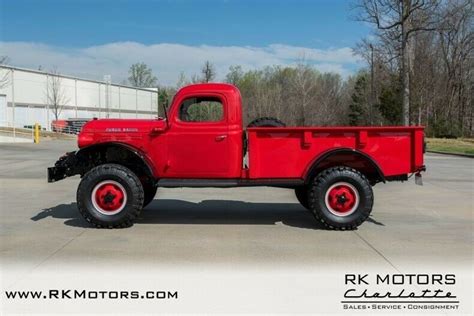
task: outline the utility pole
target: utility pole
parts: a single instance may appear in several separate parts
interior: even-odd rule
[[[16,136],[15,119],[15,91],[14,87],[15,89],[14,69],[11,69],[12,90],[12,120],[13,132],[14,142],[16,142]]]
[[[109,118],[110,116],[110,91],[111,79],[111,75],[104,75],[104,77],[103,77],[106,84],[105,97],[106,116],[106,118]]]
[[[410,17],[411,0],[403,0],[400,2],[402,6],[400,21],[402,21],[401,26],[401,45],[402,63],[401,67],[402,93],[402,116],[403,125],[408,126],[410,125],[410,57],[410,53],[411,47],[410,43],[408,30],[410,29]]]
[[[372,44],[369,44],[369,45],[371,52],[371,90],[370,95],[369,114],[369,121],[370,125],[373,125],[373,109],[375,101],[375,97],[374,80],[374,48]]]

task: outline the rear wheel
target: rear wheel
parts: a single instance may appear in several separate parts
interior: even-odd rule
[[[96,167],[87,172],[82,179],[79,185],[77,193],[77,203],[79,211],[84,218],[95,227],[115,228],[131,226],[143,207],[144,197],[143,187],[138,178],[132,171],[125,167],[117,164],[105,164]]]
[[[315,178],[309,191],[309,204],[310,208],[317,220],[321,222],[326,227],[330,229],[346,230],[350,230],[354,229],[363,223],[369,216],[372,210],[373,204],[373,191],[367,179],[359,172],[351,168],[343,166],[326,169]]]

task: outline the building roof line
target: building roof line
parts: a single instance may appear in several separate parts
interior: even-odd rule
[[[59,74],[55,74],[48,72],[44,71],[25,68],[7,65],[0,65],[0,68],[8,69],[16,71],[20,71],[39,74],[53,76],[55,76],[63,78],[83,81],[101,84],[107,85],[108,83],[104,81],[88,79],[67,75]],[[150,92],[158,93],[156,88],[143,88],[124,85],[120,84],[110,83],[110,86],[122,87],[125,88],[143,91]]]

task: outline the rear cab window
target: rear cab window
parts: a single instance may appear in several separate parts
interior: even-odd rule
[[[221,100],[216,97],[193,97],[185,99],[180,105],[179,110],[179,120],[185,122],[218,122],[223,121],[224,117],[224,107]]]

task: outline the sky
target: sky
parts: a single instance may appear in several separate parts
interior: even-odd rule
[[[199,72],[201,66],[207,59],[215,65],[218,79],[222,80],[231,65],[241,64],[245,70],[274,65],[292,65],[302,58],[321,71],[334,71],[345,77],[357,71],[363,65],[358,57],[351,53],[355,44],[370,33],[370,29],[352,18],[351,2],[343,0],[253,0],[206,0],[200,1],[179,0],[0,0],[0,55],[7,55],[12,66],[49,70],[54,68],[65,74],[94,79],[102,79],[103,75],[110,74],[114,82],[121,82],[126,78],[129,66],[136,62],[144,62],[150,66],[161,84],[174,85],[182,71],[188,77]]]

